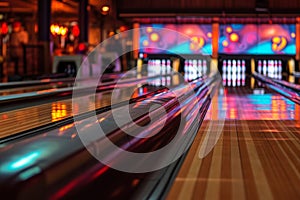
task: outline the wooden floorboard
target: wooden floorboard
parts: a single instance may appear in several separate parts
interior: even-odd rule
[[[78,97],[80,98],[75,102],[82,102],[82,105],[78,106],[74,105],[74,111],[72,108],[72,99],[63,100],[24,108],[19,109],[6,112],[0,113],[1,120],[0,131],[0,138],[4,137],[24,131],[48,124],[49,123],[63,119],[74,115],[93,110],[96,108],[99,108],[111,105],[111,99],[112,91],[108,91],[104,92],[95,94],[95,104],[89,96]],[[132,88],[122,89],[118,96],[118,101],[125,101],[130,99],[132,94]]]

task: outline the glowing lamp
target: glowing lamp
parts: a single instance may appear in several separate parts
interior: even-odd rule
[[[58,25],[56,25],[52,24],[50,27],[50,31],[52,35],[56,35],[57,31],[57,29]]]
[[[59,34],[63,36],[65,36],[67,33],[68,29],[65,27],[60,27],[60,33]]]
[[[52,35],[56,36],[55,35],[65,36],[67,34],[68,30],[68,28],[66,27],[61,26],[53,24],[50,26],[50,33],[51,31]]]
[[[128,27],[126,26],[120,26],[120,30],[119,28],[120,32],[124,32],[124,31],[128,30]]]
[[[9,29],[7,23],[2,23],[1,26],[0,34],[6,35],[7,34]]]
[[[78,37],[80,33],[80,29],[79,29],[78,25],[74,25],[72,28],[72,34],[76,37]]]
[[[78,46],[78,50],[81,51],[85,51],[86,49],[86,45],[84,43],[80,43]]]
[[[37,33],[38,33],[38,25],[36,23],[34,26],[34,32]]]
[[[111,8],[107,5],[103,5],[101,9],[101,13],[104,15],[107,15],[109,13],[110,9]]]
[[[103,12],[108,12],[110,10],[109,6],[103,6],[102,9]]]

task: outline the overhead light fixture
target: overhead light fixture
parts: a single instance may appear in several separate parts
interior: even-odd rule
[[[110,10],[110,6],[106,5],[103,5],[101,8],[101,12],[103,15],[107,15],[108,14]]]

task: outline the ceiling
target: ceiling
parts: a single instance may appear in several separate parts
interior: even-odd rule
[[[165,17],[188,16],[219,16],[217,17],[226,16],[241,16],[245,17],[250,16],[255,16],[261,14],[265,14],[275,16],[300,16],[300,0],[171,0],[122,0],[117,2],[119,16],[124,17]]]
[[[21,18],[24,16],[36,16],[37,12],[38,2],[38,0],[0,0],[0,14],[4,14],[10,18]],[[54,18],[71,18],[78,17],[78,5],[79,0],[52,0],[51,9],[51,17]],[[108,2],[108,0],[102,0],[100,4],[100,0],[89,0],[89,3],[91,11],[96,11],[98,7],[99,7],[104,3]]]
[[[259,14],[271,15],[276,17],[300,17],[300,0],[247,0],[245,1],[239,0],[160,0],[89,0],[89,5],[90,13],[96,21],[102,5],[106,4],[112,6],[112,11],[114,16],[118,16],[122,18],[140,18],[149,17],[153,18],[158,17],[182,17],[186,16],[199,17],[211,16],[210,17],[218,16],[237,17],[245,17],[256,16]],[[5,14],[9,18],[22,18],[24,16],[33,16],[33,18],[37,18],[37,6],[38,0],[0,0],[0,14]],[[78,5],[80,0],[52,0],[51,15],[52,19],[65,19],[72,20],[78,18]],[[265,10],[257,10],[258,6],[263,7],[267,5]]]

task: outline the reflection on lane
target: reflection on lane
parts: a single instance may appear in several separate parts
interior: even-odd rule
[[[256,94],[251,93],[251,89],[246,93],[241,93],[241,88],[223,88],[222,91],[223,95],[218,96],[218,106],[219,112],[226,112],[226,119],[255,120],[294,120],[297,114],[296,110],[299,109],[299,105],[276,93]],[[212,115],[211,110],[208,111],[208,116]]]
[[[298,184],[287,184],[290,183],[299,183],[300,179],[298,167],[300,163],[299,156],[300,142],[299,144],[300,124],[300,105],[292,102],[277,93],[273,93],[268,90],[264,90],[264,94],[254,94],[257,88],[241,87],[236,88],[228,87],[219,90],[219,95],[215,96],[203,123],[182,165],[166,199],[170,200],[179,199],[217,199],[221,197],[224,199],[260,199],[287,198],[296,199],[299,195]],[[220,123],[223,113],[225,117],[224,123]],[[219,128],[222,130],[220,136],[216,133]],[[204,156],[202,150],[205,150]]]
[[[106,92],[96,93],[94,101],[92,96],[83,96],[78,98],[80,102],[84,102],[82,106],[74,105],[74,110],[72,110],[72,99],[63,100],[44,104],[1,113],[0,112],[1,119],[0,134],[0,138],[31,129],[72,116],[75,114],[79,114],[96,109],[111,105],[112,91],[104,91]],[[114,94],[118,96],[116,96],[118,102],[126,101],[134,97],[139,96],[157,89],[157,86],[162,85],[168,86],[175,85],[180,83],[178,75],[173,75],[171,79],[163,77],[163,80],[150,79],[146,87],[144,87],[140,84],[135,85],[131,83],[130,87],[120,88],[114,89]]]
[[[73,86],[73,83],[66,83],[60,82],[56,84],[45,85],[35,86],[26,87],[16,88],[10,89],[0,90],[0,96],[4,96],[16,94],[20,94],[30,92],[32,92],[46,90],[58,88],[62,88],[71,87]]]

